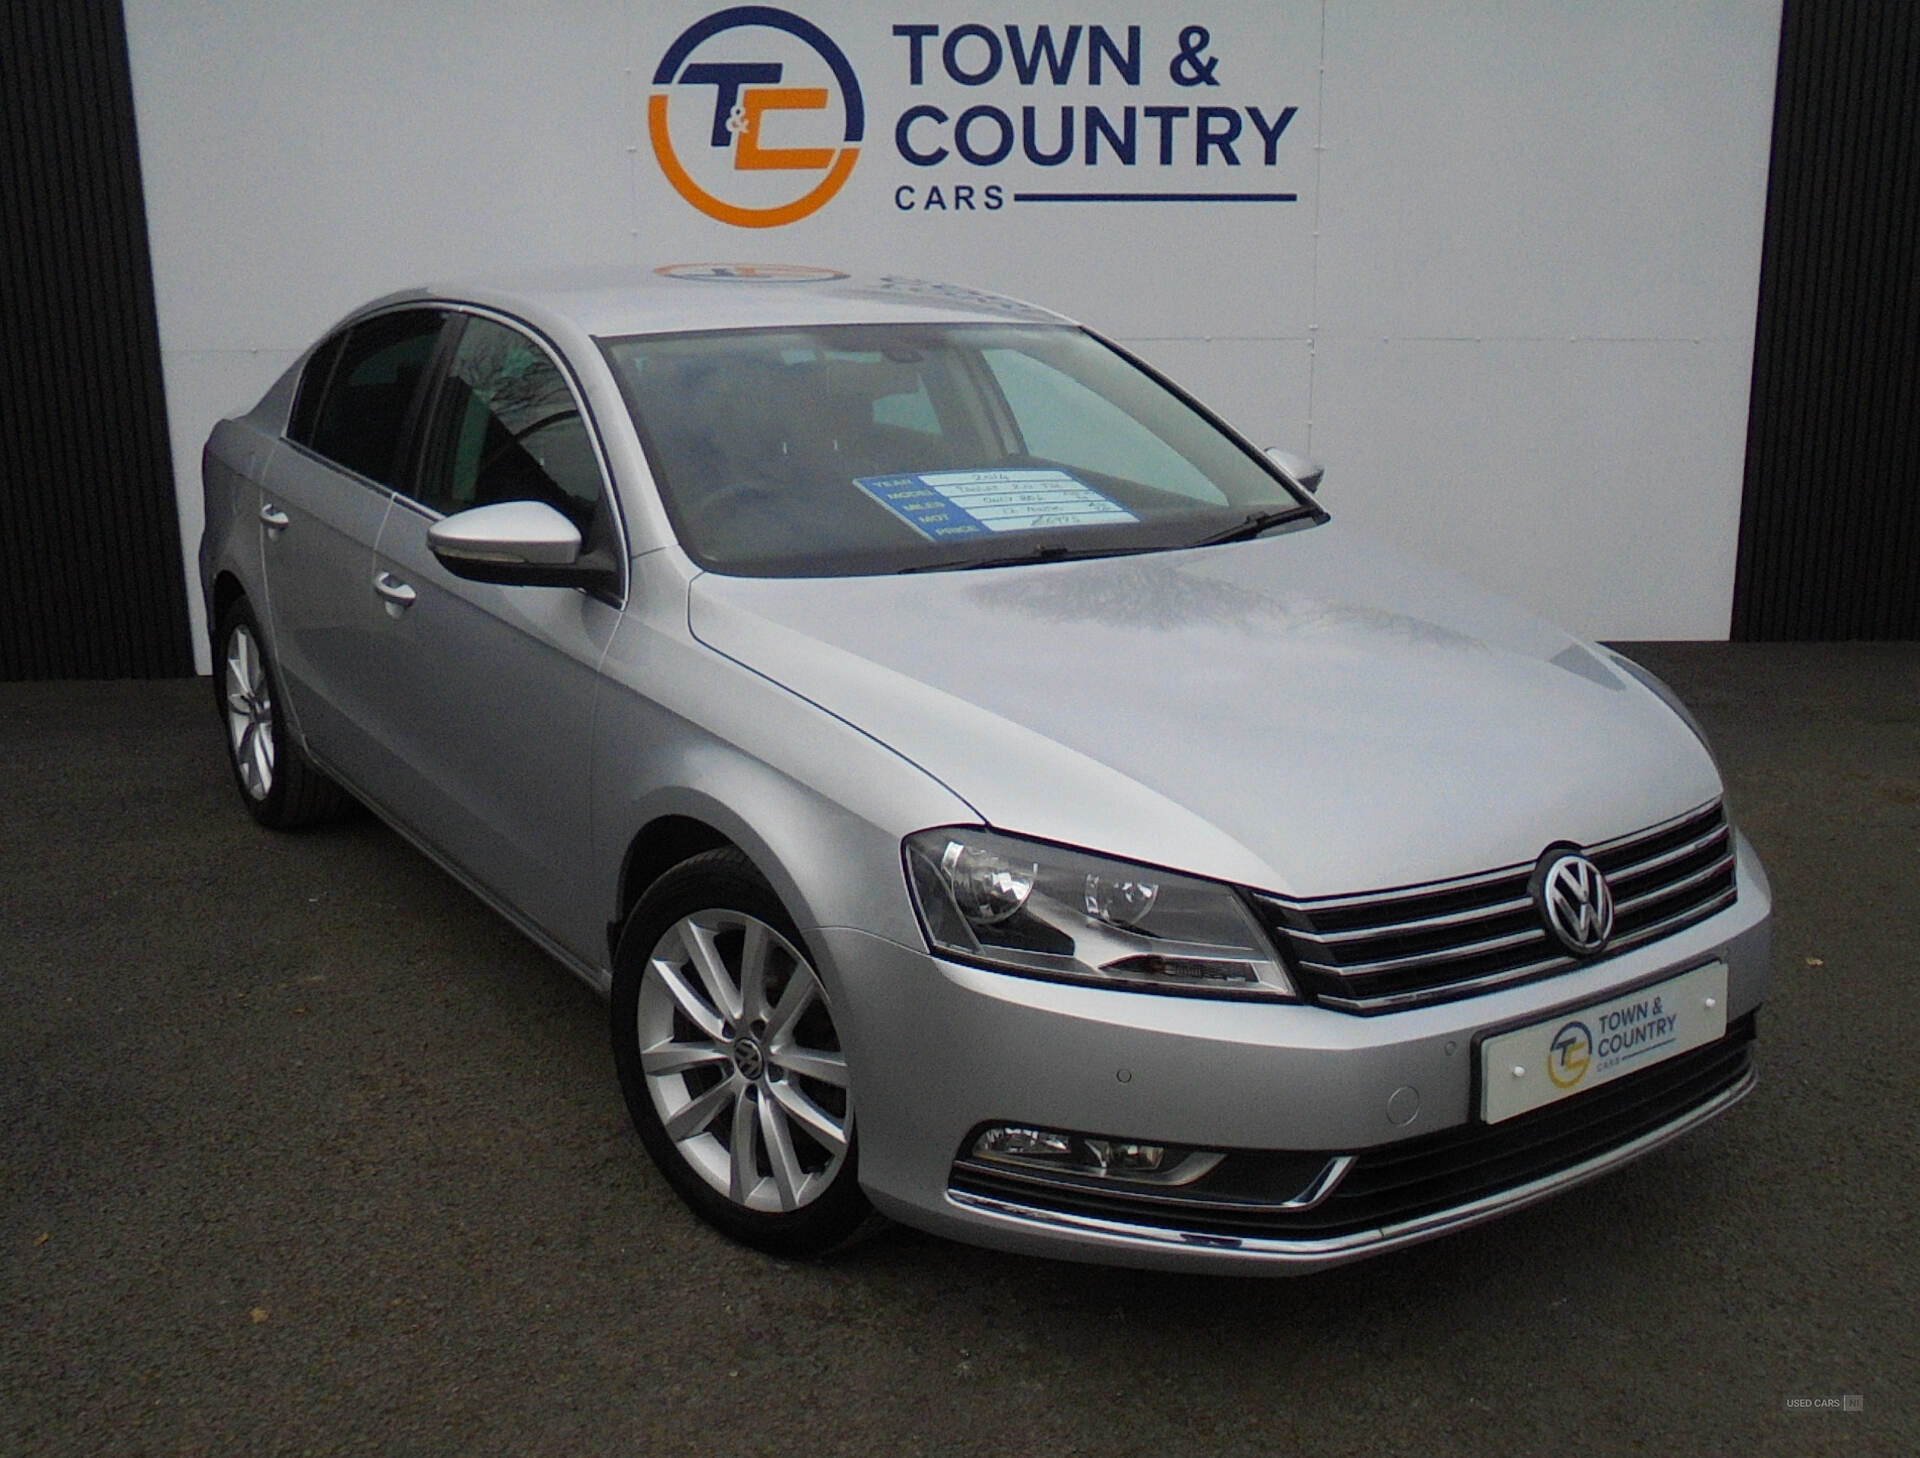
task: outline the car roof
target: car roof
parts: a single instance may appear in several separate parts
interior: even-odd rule
[[[658,268],[602,269],[454,281],[391,294],[368,308],[429,299],[479,304],[540,322],[562,320],[595,337],[708,330],[835,324],[1010,322],[1071,324],[1064,316],[1017,299],[977,289],[894,274],[858,277],[833,269],[794,265],[713,263],[665,265]]]

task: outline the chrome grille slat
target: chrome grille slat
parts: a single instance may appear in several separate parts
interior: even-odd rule
[[[1547,935],[1544,930],[1537,929],[1455,946],[1438,953],[1423,953],[1364,962],[1348,961],[1332,964],[1302,960],[1301,965],[1339,973],[1348,977],[1368,975],[1410,967],[1458,961],[1493,952],[1504,951],[1534,943],[1545,943]]]
[[[1642,874],[1697,853],[1727,839],[1726,827],[1722,825],[1680,846],[1647,860],[1629,863],[1613,874],[1622,877]]]
[[[1523,863],[1460,878],[1355,895],[1304,900],[1257,892],[1250,899],[1300,977],[1303,988],[1323,1006],[1368,1014],[1457,998],[1562,972],[1583,962],[1561,949],[1524,892],[1533,867]],[[1717,800],[1641,831],[1584,847],[1615,890],[1615,932],[1608,953],[1646,944],[1720,911],[1735,901],[1733,834]]]
[[[1653,840],[1695,820],[1705,823],[1724,824],[1722,802],[1715,800],[1641,830],[1585,847],[1589,855],[1600,856],[1621,848]]]
[[[1692,906],[1663,920],[1616,939],[1609,950],[1624,950],[1650,942],[1734,904],[1737,893],[1732,886],[1714,895],[1711,901]]]
[[[1452,998],[1492,990],[1502,986],[1519,983],[1572,967],[1576,960],[1570,956],[1560,956],[1524,965],[1508,971],[1447,983],[1445,997]],[[1324,1005],[1348,1011],[1365,1012],[1389,1011],[1421,1005],[1438,1000],[1431,988],[1416,991],[1365,998],[1324,995],[1316,999]]]
[[[1735,858],[1730,850],[1712,864],[1678,881],[1667,883],[1634,897],[1616,902],[1616,916],[1624,912],[1629,912],[1647,904],[1666,899],[1711,878],[1731,871]]]
[[[1525,866],[1511,866],[1475,875],[1444,881],[1347,896],[1316,898],[1311,903],[1316,910],[1338,911],[1353,908],[1383,907],[1395,902],[1438,895],[1468,892],[1485,885],[1511,879],[1517,875],[1524,879],[1530,868]],[[1284,905],[1294,905],[1285,898],[1263,893],[1256,893],[1261,899]]]
[[[1525,896],[1506,900],[1482,909],[1448,915],[1420,918],[1402,922],[1382,923],[1378,926],[1346,931],[1323,933],[1295,931],[1294,935],[1300,940],[1318,945],[1336,945],[1380,936],[1388,933],[1401,934],[1440,929],[1488,920],[1528,909],[1532,904]]]

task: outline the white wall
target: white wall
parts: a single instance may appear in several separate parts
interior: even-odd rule
[[[198,447],[217,416],[247,405],[328,322],[368,296],[435,277],[572,263],[779,259],[936,277],[1025,295],[1075,314],[1141,350],[1259,439],[1308,449],[1329,464],[1328,507],[1598,637],[1724,637],[1729,622],[1780,0],[1421,0],[1203,0],[1175,7],[1138,0],[985,9],[790,0],[846,52],[866,104],[867,130],[850,181],[817,213],[781,228],[739,229],[698,213],[667,184],[648,142],[646,111],[656,65],[677,34],[722,4],[609,0],[370,3],[366,0],[126,0],[182,524],[190,555],[199,534]],[[1191,121],[1176,124],[1176,163],[1158,166],[1153,120],[1143,117],[1137,165],[1031,164],[913,166],[895,149],[894,122],[917,104],[1040,108],[1044,146],[1062,105],[1159,106],[1298,107],[1269,168],[1249,123],[1230,168],[1217,150],[1196,166]],[[1069,84],[954,83],[939,64],[943,32],[965,25],[1141,27],[1141,83],[1087,85],[1085,41]],[[1293,203],[1016,204],[1020,190],[1291,191]],[[901,210],[897,190],[955,186],[1003,188],[999,210]],[[787,48],[788,84],[813,84],[789,41],[744,30],[700,53],[739,59]],[[1205,26],[1215,85],[1180,86],[1168,71],[1186,27]],[[765,127],[784,145],[832,144],[833,111],[777,114]],[[918,88],[895,23],[939,24]],[[701,103],[699,87],[673,91],[677,136]],[[983,65],[986,45],[972,37],[955,54],[963,68]],[[928,121],[911,134],[923,149],[949,132]],[[751,189],[786,185],[778,174],[734,179]]]

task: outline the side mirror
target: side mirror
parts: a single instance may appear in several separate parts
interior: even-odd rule
[[[603,583],[609,575],[608,565],[582,556],[582,538],[577,527],[549,504],[531,501],[512,501],[477,507],[451,515],[432,525],[428,534],[430,550],[447,570],[465,579],[502,585],[591,587]]]
[[[1316,493],[1324,475],[1324,468],[1320,463],[1278,447],[1267,447],[1265,453],[1282,471],[1309,493]]]

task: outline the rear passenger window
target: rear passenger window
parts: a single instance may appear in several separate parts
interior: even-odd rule
[[[433,353],[445,315],[437,311],[416,310],[378,316],[353,327],[337,352],[326,347],[316,355],[308,376],[334,356],[331,373],[311,415],[310,433],[303,442],[328,459],[387,486],[394,486],[407,415]],[[308,381],[303,381],[295,429],[307,424]]]

